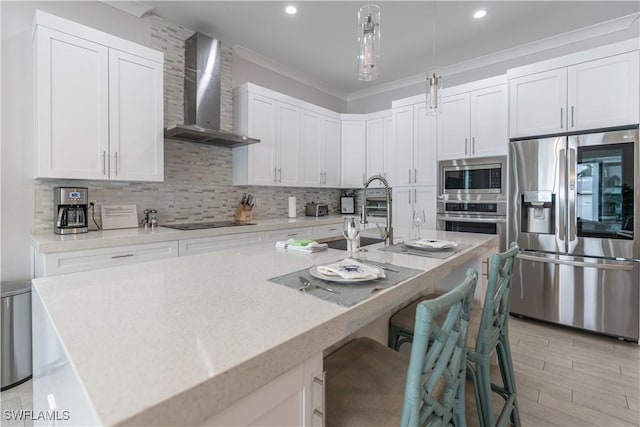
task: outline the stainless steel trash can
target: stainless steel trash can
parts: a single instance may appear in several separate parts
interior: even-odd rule
[[[31,281],[8,281],[0,283],[1,299],[1,371],[0,375],[1,381],[1,391],[10,388],[28,380],[32,374],[32,333],[31,310]]]

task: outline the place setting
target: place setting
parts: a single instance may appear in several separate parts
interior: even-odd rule
[[[379,249],[385,251],[441,259],[445,259],[471,246],[470,245],[454,241],[450,241],[430,238],[422,238],[420,232],[421,228],[425,226],[426,222],[426,218],[424,210],[420,211],[414,211],[413,218],[413,223],[417,231],[417,237],[415,238],[400,242],[390,246]]]

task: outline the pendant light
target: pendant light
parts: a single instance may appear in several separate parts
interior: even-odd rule
[[[432,19],[432,53],[433,65],[426,70],[426,105],[427,114],[432,115],[436,115],[441,113],[441,104],[442,78],[438,72],[438,68],[436,65],[436,25],[435,2],[433,0]]]
[[[358,12],[358,75],[358,79],[362,81],[369,81],[374,80],[378,77],[379,71],[378,67],[379,59],[380,35],[380,7],[368,4],[361,7]]]

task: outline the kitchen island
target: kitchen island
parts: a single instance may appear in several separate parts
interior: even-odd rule
[[[490,235],[426,231],[423,236],[470,244],[468,248],[444,260],[376,250],[383,244],[369,246],[358,258],[417,269],[422,272],[351,307],[347,308],[269,281],[273,277],[346,258],[347,252],[332,249],[314,254],[274,249],[273,245],[263,245],[92,271],[36,279],[33,284],[34,332],[34,410],[55,412],[58,425],[212,425],[224,419],[218,417],[239,401],[268,387],[311,360],[315,360],[316,376],[320,377],[323,352],[442,283],[459,281],[468,266],[481,270],[483,260],[497,249],[498,237]],[[310,410],[301,410],[300,424],[311,424]],[[300,398],[304,405],[315,399],[312,393],[303,390]]]

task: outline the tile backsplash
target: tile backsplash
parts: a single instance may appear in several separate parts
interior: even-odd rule
[[[313,188],[257,187],[232,186],[232,150],[228,148],[165,139],[164,155],[165,159],[164,182],[158,183],[64,180],[36,180],[34,184],[35,194],[35,215],[34,232],[53,230],[53,188],[59,186],[76,186],[89,188],[89,200],[96,204],[95,219],[100,225],[100,204],[137,204],[139,219],[146,208],[158,210],[160,224],[197,221],[231,220],[243,192],[253,193],[257,201],[253,214],[255,219],[286,217],[288,212],[288,196],[297,196],[297,215],[303,216],[305,204],[312,201],[327,203],[332,214],[338,212],[341,191],[337,189]],[[152,16],[152,47],[165,52],[164,72],[164,116],[165,126],[183,122],[183,94],[184,40],[194,32],[156,16]],[[221,129],[232,131],[232,50],[223,46],[222,52]],[[96,228],[90,219],[90,229]]]

